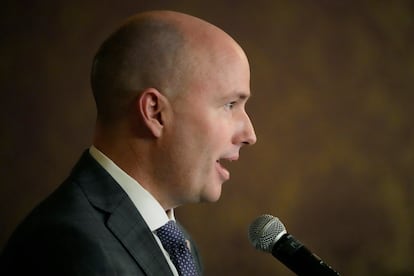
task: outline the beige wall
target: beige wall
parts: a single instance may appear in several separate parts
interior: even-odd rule
[[[414,122],[414,5],[409,1],[117,1],[49,1],[15,1],[2,9],[0,69],[1,107],[0,174],[0,247],[30,209],[61,182],[81,153],[90,144],[95,111],[88,81],[91,59],[98,45],[123,18],[138,11],[149,9],[171,9],[186,12],[203,18],[219,26],[235,37],[245,49],[251,62],[253,96],[248,106],[258,137],[258,144],[242,151],[241,160],[233,164],[232,179],[224,185],[223,195],[219,203],[187,206],[177,209],[177,215],[193,234],[203,254],[207,275],[293,275],[269,255],[255,251],[247,241],[248,224],[262,212],[279,216],[289,231],[344,275],[413,275],[414,241],[414,187]]]

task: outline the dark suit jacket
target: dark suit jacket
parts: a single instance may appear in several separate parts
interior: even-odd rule
[[[31,213],[15,231],[2,253],[0,275],[158,275],[173,275],[164,256],[148,227],[128,196],[109,174],[86,151],[81,158],[66,181]],[[201,264],[197,250],[193,245],[192,252],[201,275]]]

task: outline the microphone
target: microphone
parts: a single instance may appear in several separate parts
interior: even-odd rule
[[[281,221],[278,218],[271,215],[265,214],[255,219],[250,225],[248,235],[250,243],[258,250],[271,253],[275,257],[281,262],[298,275],[302,276],[306,275],[313,276],[324,276],[339,275],[339,273],[334,270],[308,249],[300,242],[287,232],[285,227]]]

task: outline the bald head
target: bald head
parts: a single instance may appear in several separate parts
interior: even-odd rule
[[[253,127],[245,110],[245,105],[250,95],[250,71],[247,58],[240,46],[226,33],[213,25],[195,17],[175,12],[163,11],[153,11],[131,17],[103,43],[95,58],[91,76],[92,86],[98,110],[98,116],[94,136],[94,145],[152,194],[166,210],[189,202],[214,201],[220,196],[222,183],[229,178],[229,172],[221,165],[220,160],[234,160],[238,158],[240,148],[244,145],[255,143],[256,138]]]
[[[191,79],[197,74],[200,63],[213,61],[215,53],[228,51],[244,56],[243,50],[226,33],[209,23],[195,17],[177,12],[165,11],[153,11],[136,15],[130,18],[104,42],[96,54],[93,64],[91,79],[92,88],[98,111],[98,121],[103,124],[109,124],[124,118],[134,101],[139,95],[141,91],[147,88],[155,88],[169,98],[180,93]]]

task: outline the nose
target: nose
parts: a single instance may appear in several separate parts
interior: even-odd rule
[[[247,145],[252,145],[256,143],[257,139],[254,129],[253,125],[247,113],[244,113],[243,128],[241,138],[240,136],[242,144]]]

